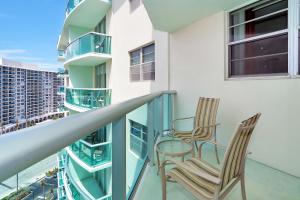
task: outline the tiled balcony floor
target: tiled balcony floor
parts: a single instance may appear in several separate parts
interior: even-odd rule
[[[252,160],[248,159],[246,166],[246,191],[248,200],[300,200],[300,178],[297,178],[261,164]],[[156,175],[157,170],[156,166],[152,167],[146,167],[145,175],[141,182],[140,187],[136,194],[135,199],[140,200],[161,200],[161,183],[160,176]],[[191,195],[182,187],[177,184],[171,183],[167,183],[167,200],[196,200],[196,198]],[[206,145],[203,152],[203,158],[214,165],[217,166],[214,152],[212,146]],[[241,200],[240,184],[237,184],[229,195],[224,199],[229,200]],[[222,155],[221,159],[223,159],[223,151],[219,154]]]

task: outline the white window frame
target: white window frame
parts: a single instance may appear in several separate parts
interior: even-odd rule
[[[148,127],[133,120],[129,120],[130,128],[130,137],[134,137],[136,139],[142,144],[145,144],[147,148],[148,144],[148,131],[147,132],[144,132],[143,129],[138,129],[133,126],[132,126],[132,122],[135,123],[139,125],[141,125],[141,127],[146,127],[147,129],[148,130]],[[136,151],[132,149],[131,146],[131,138],[130,139],[130,145],[129,149],[132,154],[134,154],[137,158],[141,159],[145,159],[147,156],[147,154],[145,158],[142,158],[134,152]],[[141,135],[141,137],[139,137],[133,134],[131,131],[132,128],[133,128],[140,131]],[[146,138],[143,137],[146,135]]]
[[[156,47],[155,46],[155,42],[151,41],[153,42],[148,43],[133,50],[129,51],[130,66],[129,73],[129,78],[130,82],[140,82],[151,81],[155,81],[156,79],[156,66],[155,51]],[[143,75],[143,66],[144,64],[148,64],[150,63],[154,63],[154,71],[155,75],[154,79],[148,80],[144,80]],[[150,52],[153,53],[154,53],[154,61],[147,62],[143,62],[143,48],[150,46],[153,45],[154,45],[154,52]],[[139,51],[140,63],[135,65],[131,65],[131,53],[135,51]],[[131,77],[131,73],[130,69],[134,67],[138,67],[139,68],[139,72],[140,78],[139,80],[132,80]],[[148,54],[150,54],[149,52]],[[147,55],[146,53],[145,55]]]
[[[225,12],[225,59],[224,57],[225,63],[225,74],[224,80],[237,80],[260,79],[277,79],[296,78],[300,78],[300,72],[298,72],[299,68],[298,63],[299,50],[298,43],[298,32],[300,29],[299,21],[299,17],[300,13],[299,14],[300,5],[299,0],[288,0],[288,29],[273,32],[259,36],[248,38],[234,42],[230,42],[230,28],[229,24],[230,13],[237,10],[250,5],[265,0],[252,0],[247,2]],[[269,36],[282,34],[286,32],[288,35],[288,74],[286,75],[278,74],[262,75],[238,76],[230,77],[229,70],[229,44],[240,43],[247,41],[250,41],[254,39],[264,38]]]

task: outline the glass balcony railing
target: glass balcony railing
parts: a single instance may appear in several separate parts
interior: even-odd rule
[[[88,143],[83,140],[79,140],[70,146],[72,151],[76,155],[83,161],[90,166],[95,166],[99,165],[104,164],[111,161],[111,143],[109,142],[102,143],[93,145]]]
[[[66,190],[74,199],[83,200],[111,200],[111,190],[110,186],[111,172],[111,168],[102,169],[99,171],[93,173],[85,174],[72,159],[68,158],[68,162],[67,166],[65,170],[65,181],[67,184]]]
[[[85,1],[83,0],[68,0],[68,2],[66,10],[66,16],[70,14],[70,12],[74,10],[78,5],[80,2]],[[112,0],[102,0],[105,1],[109,2]]]
[[[18,172],[18,169],[23,169],[31,164],[25,164],[30,158],[32,162],[37,162],[46,156],[48,151],[59,151],[66,146],[70,145],[67,150],[89,166],[97,166],[106,162],[112,162],[111,166],[104,167],[97,171],[90,172],[82,169],[82,163],[78,163],[78,160],[73,160],[73,155],[68,155],[63,169],[64,173],[59,174],[59,178],[63,175],[63,182],[67,196],[71,196],[75,199],[81,200],[85,199],[90,200],[121,200],[131,199],[139,185],[139,181],[144,174],[143,170],[148,162],[155,163],[154,148],[156,139],[160,135],[164,135],[166,131],[170,130],[173,118],[173,104],[175,91],[165,91],[143,96],[112,105],[105,108],[69,116],[63,120],[58,120],[51,124],[51,122],[46,128],[42,126],[33,127],[29,130],[23,129],[23,134],[20,134],[3,137],[0,141],[0,148],[1,152],[7,152],[8,156],[2,159],[0,163],[0,167],[3,171],[0,174],[0,182],[4,181]],[[25,135],[31,141],[31,145],[26,146],[26,152],[36,152],[33,154],[23,156],[24,148],[15,148],[11,158],[10,153],[11,146],[23,146],[21,135]],[[51,137],[40,137],[39,140],[34,140],[37,135],[42,133],[46,136],[51,134]],[[11,168],[11,163],[13,163],[19,168]],[[91,137],[91,132],[97,132],[96,136]],[[107,127],[106,131],[99,131]],[[83,139],[78,141],[78,138],[85,138]],[[59,186],[63,183],[59,181]]]
[[[111,36],[106,35],[98,33],[91,32],[77,39],[70,43],[66,50],[65,58],[68,60],[77,56],[83,55],[89,53],[110,54],[111,54]]]
[[[58,56],[60,57],[64,57],[65,52],[63,51],[65,50],[58,50]]]
[[[62,86],[58,88],[58,93],[61,94],[65,93],[65,88]]]
[[[66,88],[65,93],[66,91],[66,102],[69,104],[80,107],[85,108],[91,109],[96,108],[100,108],[109,105],[111,102],[111,89],[88,89],[70,88]]]
[[[67,6],[66,11],[66,15],[68,15],[73,9],[74,11],[74,8],[83,0],[69,0]]]

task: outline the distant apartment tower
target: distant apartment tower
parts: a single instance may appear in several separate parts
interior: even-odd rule
[[[32,118],[54,112],[57,112],[60,105],[63,105],[63,96],[59,92],[59,88],[64,85],[63,78],[59,76],[56,72],[45,71],[40,69],[35,65],[17,62],[2,58],[0,58],[0,125],[4,126],[18,122],[25,121]]]

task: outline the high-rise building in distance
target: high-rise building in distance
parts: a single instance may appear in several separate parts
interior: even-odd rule
[[[0,58],[0,124],[2,128],[9,126],[12,126],[17,123],[21,123],[40,116],[48,115],[52,113],[56,113],[61,105],[63,105],[63,95],[60,94],[59,90],[64,84],[63,78],[57,72],[51,71],[46,71],[41,69],[36,65],[18,62],[2,58]]]

